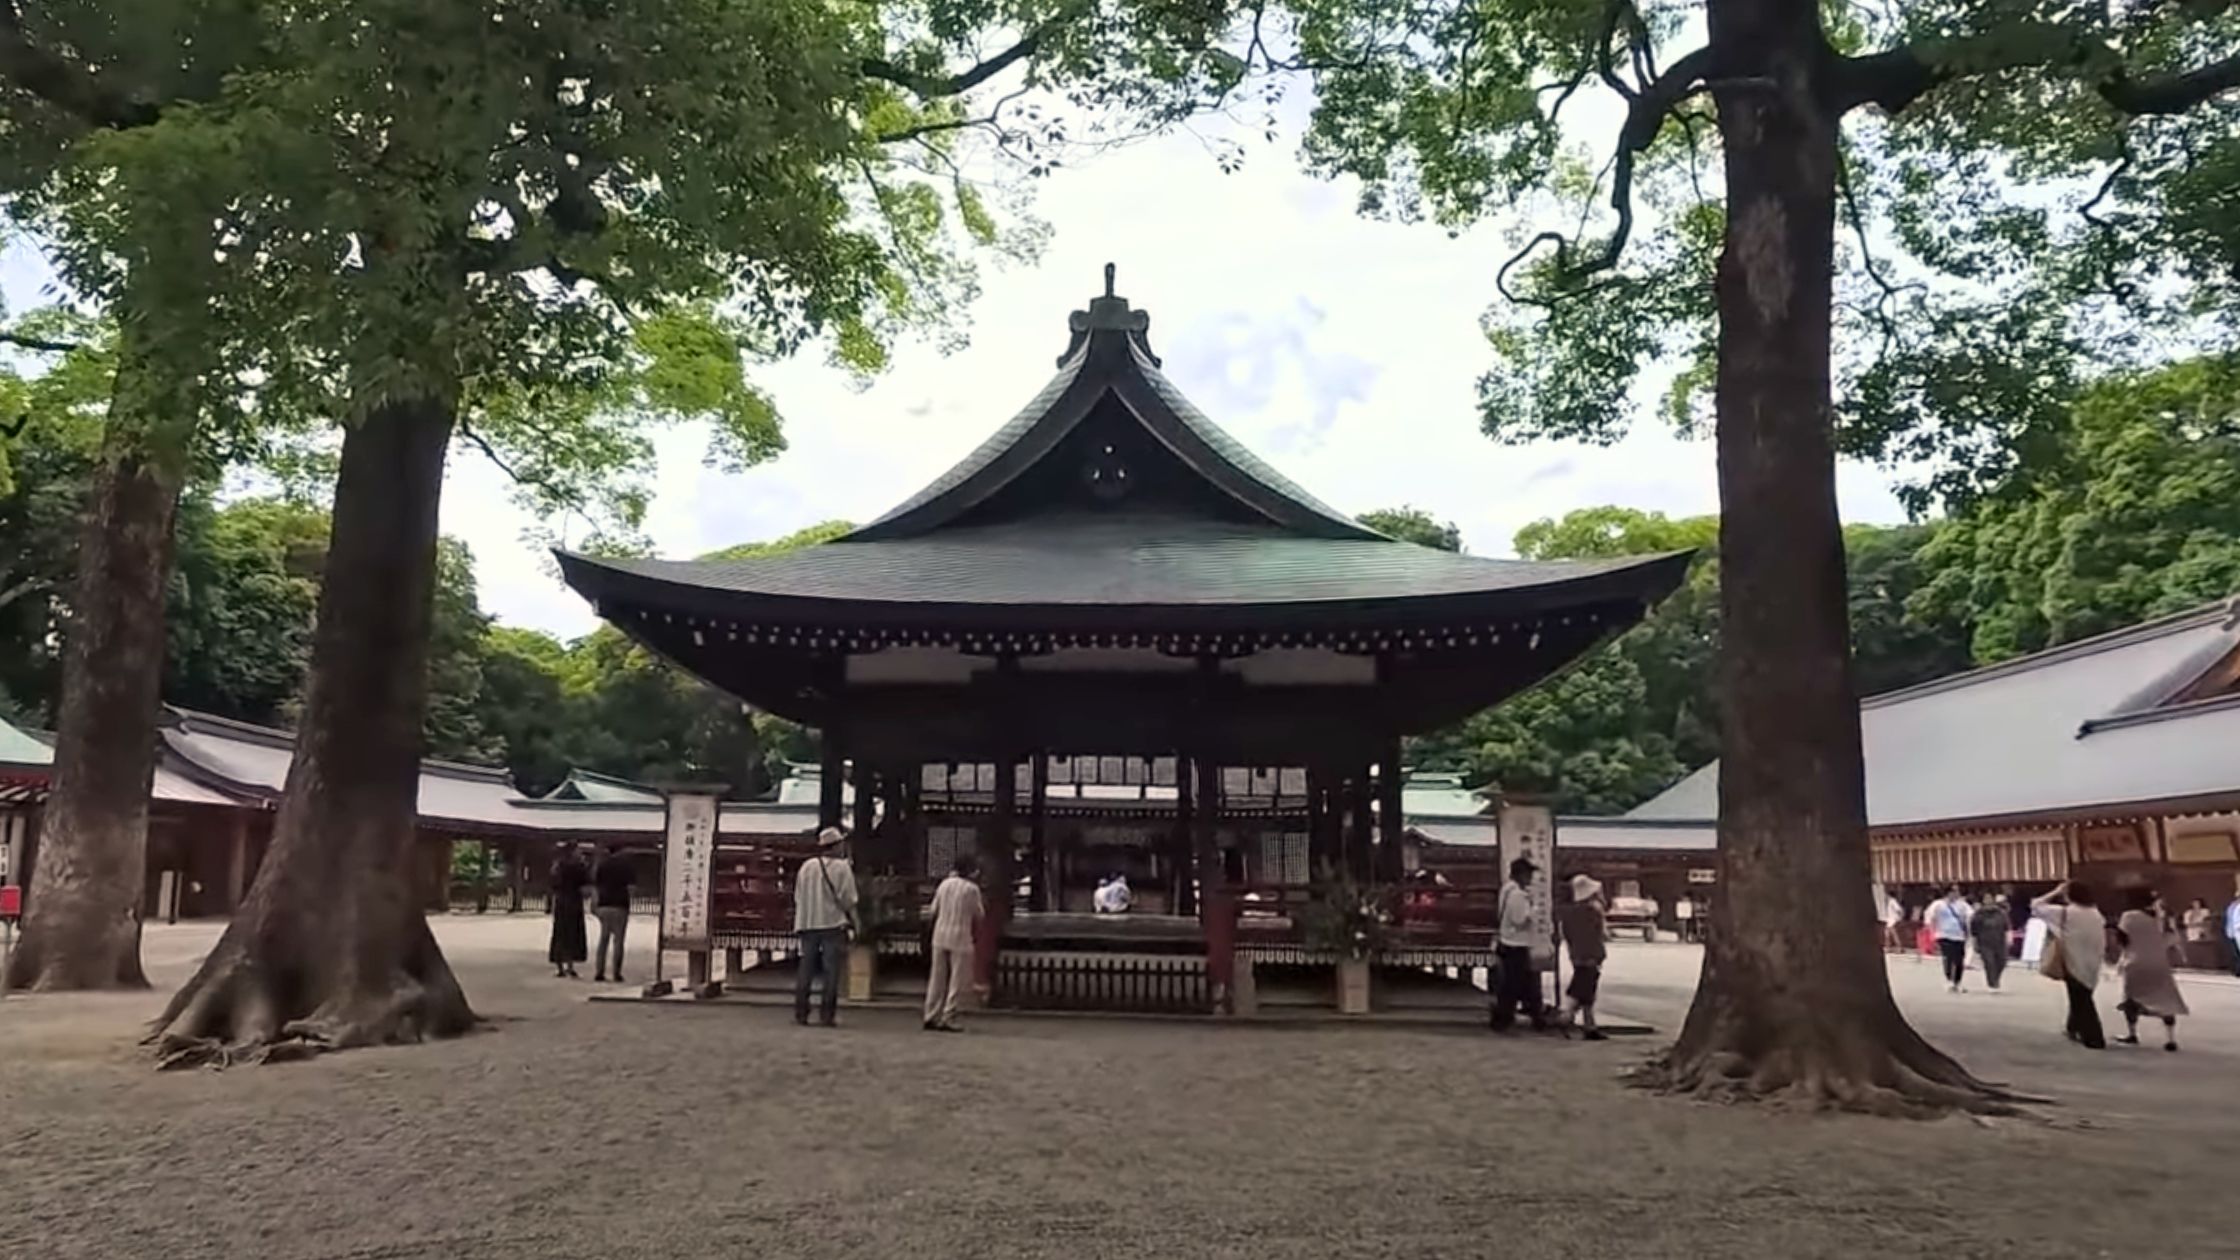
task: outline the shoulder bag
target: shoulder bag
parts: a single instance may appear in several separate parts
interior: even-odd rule
[[[2040,974],[2057,982],[2066,980],[2068,974],[2065,956],[2066,907],[2064,907],[2059,925],[2048,923],[2047,939],[2042,947],[2038,967]]]

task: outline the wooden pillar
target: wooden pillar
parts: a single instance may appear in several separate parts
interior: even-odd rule
[[[908,838],[907,784],[913,777],[912,768],[904,765],[889,765],[881,769],[879,798],[884,807],[884,816],[879,828],[879,850],[884,868],[899,875],[911,874],[922,859],[912,860]]]
[[[1190,915],[1196,913],[1196,898],[1192,887],[1196,869],[1195,845],[1196,825],[1195,759],[1185,753],[1178,752],[1176,759],[1177,810],[1173,841],[1169,848],[1173,870],[1172,893],[1170,899],[1171,914]]]
[[[876,777],[868,759],[857,757],[852,768],[853,806],[852,836],[855,856],[866,868],[858,873],[874,873],[883,860],[874,837],[877,813]]]
[[[844,820],[843,799],[844,763],[839,725],[836,721],[822,732],[820,770],[819,828],[841,826]]]
[[[1307,795],[1310,883],[1323,883],[1343,867],[1334,832],[1337,816],[1334,806],[1332,787],[1329,777],[1317,767],[1307,769]]]
[[[1198,876],[1201,906],[1212,890],[1223,881],[1224,874],[1215,843],[1215,828],[1221,800],[1220,770],[1210,757],[1194,758],[1197,786],[1192,823],[1192,853]]]
[[[1056,908],[1051,893],[1050,855],[1047,844],[1046,800],[1048,787],[1048,758],[1045,752],[1038,750],[1032,756],[1030,779],[1029,851],[1030,855],[1030,910],[1046,912]]]
[[[1403,877],[1404,817],[1402,791],[1401,744],[1397,736],[1386,739],[1380,758],[1378,786],[1379,839],[1377,868],[1380,880],[1387,883],[1398,883]],[[1552,871],[1546,878],[1554,878]]]
[[[1193,853],[1199,877],[1198,915],[1205,942],[1207,975],[1216,1011],[1232,1011],[1235,965],[1235,903],[1214,838],[1221,797],[1220,768],[1209,756],[1195,759],[1198,792],[1193,824]]]
[[[903,822],[901,843],[906,854],[906,869],[913,870],[923,876],[937,876],[944,873],[927,869],[927,847],[922,802],[923,791],[922,768],[914,766],[912,775],[901,784],[902,815]]]
[[[992,998],[996,961],[1002,935],[1012,908],[1015,870],[1016,759],[1009,751],[1000,751],[996,762],[993,798],[988,825],[982,833],[981,858],[985,911],[976,935],[974,956],[975,982],[983,993]]]
[[[1350,801],[1352,817],[1352,831],[1347,848],[1347,871],[1356,881],[1367,882],[1373,879],[1374,831],[1372,807],[1373,791],[1368,768],[1364,766],[1355,769],[1350,785]]]

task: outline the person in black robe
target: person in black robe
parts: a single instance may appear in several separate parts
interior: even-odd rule
[[[578,976],[575,965],[589,958],[585,920],[585,891],[591,882],[591,872],[579,851],[572,849],[565,852],[553,868],[551,880],[553,923],[548,960],[555,965],[558,978]]]

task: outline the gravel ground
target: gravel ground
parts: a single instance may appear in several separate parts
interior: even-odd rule
[[[446,1044],[351,1053],[272,1069],[154,1074],[131,1040],[161,995],[7,998],[0,1013],[0,1254],[48,1258],[160,1256],[1066,1256],[1802,1256],[1937,1255],[2231,1254],[2229,1191],[2240,1148],[2240,984],[2196,981],[2186,1054],[2072,1051],[2057,1035],[2059,992],[2024,973],[2000,996],[1944,994],[1931,966],[1892,966],[1908,1013],[1981,1072],[2061,1099],[2034,1121],[1905,1123],[1698,1104],[1643,1095],[1614,1081],[1654,1043],[1499,1040],[1459,1027],[1218,1026],[1183,1022],[985,1018],[963,1037],[926,1036],[904,1012],[845,1013],[840,1030],[796,1029],[780,1009],[585,1003],[588,985],[541,975],[541,924],[448,919],[437,930],[492,1031]],[[1693,984],[1694,951],[1671,945],[1614,949],[1607,1004],[1670,1027]],[[158,985],[176,984],[216,933],[186,926],[150,931],[147,958]]]

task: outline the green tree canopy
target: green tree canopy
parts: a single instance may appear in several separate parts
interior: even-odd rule
[[[1452,552],[1461,552],[1463,548],[1460,530],[1453,522],[1442,522],[1426,510],[1410,506],[1375,510],[1362,513],[1357,519],[1364,525],[1390,537],[1422,546]]]
[[[2240,359],[2214,355],[2150,371],[2121,373],[2095,383],[2068,414],[2059,443],[2023,466],[1994,494],[1941,532],[1922,552],[1919,563],[1931,577],[1905,604],[1912,617],[1973,625],[1973,657],[1986,664],[2240,593]]]

